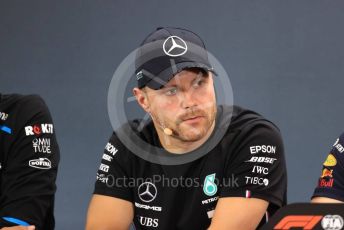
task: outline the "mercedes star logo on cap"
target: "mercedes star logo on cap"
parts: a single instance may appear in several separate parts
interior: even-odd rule
[[[150,202],[154,200],[156,198],[157,192],[156,186],[153,183],[149,182],[144,182],[146,183],[142,183],[138,188],[138,194],[140,199],[145,202]]]
[[[179,37],[177,36],[170,36],[164,41],[163,46],[164,53],[169,56],[174,57],[180,56],[186,53],[187,51],[187,45],[185,41]]]

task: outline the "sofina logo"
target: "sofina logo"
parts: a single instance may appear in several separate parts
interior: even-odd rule
[[[214,174],[207,175],[204,181],[203,188],[204,193],[208,196],[212,196],[216,194],[217,190],[217,185],[215,183],[215,174],[216,176],[215,172]]]

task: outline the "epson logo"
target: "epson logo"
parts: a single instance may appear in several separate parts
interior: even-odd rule
[[[107,143],[106,148],[105,146],[106,151],[107,151],[114,156],[118,151],[119,150],[115,148],[117,147],[114,147],[111,143]]]
[[[262,145],[258,146],[251,146],[250,148],[250,152],[251,154],[266,153],[275,154],[276,152],[276,146],[266,145]]]
[[[29,162],[29,166],[34,168],[43,169],[50,169],[51,167],[51,161],[49,159],[45,158],[40,158],[38,159],[30,160]]]

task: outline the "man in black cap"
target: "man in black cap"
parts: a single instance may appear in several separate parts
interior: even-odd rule
[[[86,230],[128,229],[132,221],[136,229],[161,229],[165,230],[186,229],[209,229],[213,230],[224,229],[255,229],[279,208],[286,204],[286,170],[282,140],[277,127],[257,113],[235,106],[217,105],[214,84],[216,72],[211,65],[203,42],[199,36],[186,29],[166,27],[157,29],[144,40],[137,52],[136,61],[136,77],[138,85],[133,92],[140,107],[152,118],[141,127],[142,121],[134,120],[113,133],[105,149],[97,176],[94,194],[90,204],[86,226]],[[147,158],[134,152],[133,146],[140,141],[127,142],[122,135],[130,127],[129,139],[133,139],[137,136],[146,143],[139,152],[148,152],[152,155]],[[191,161],[175,164],[170,162],[181,162],[186,157],[193,157],[198,154],[202,155]],[[157,157],[161,163],[151,160]],[[222,130],[224,134],[216,141]]]
[[[57,174],[57,168],[59,160],[59,149],[56,141],[55,132],[51,116],[47,107],[43,100],[38,96],[33,95],[27,96],[14,94],[8,95],[0,95],[0,230],[54,230],[54,196],[56,189],[55,181]]]

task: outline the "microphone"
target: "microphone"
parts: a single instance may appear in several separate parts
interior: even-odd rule
[[[169,128],[164,128],[163,130],[166,135],[171,136],[173,133],[173,131]]]
[[[164,134],[168,136],[171,136],[173,134],[173,130],[169,128],[165,127],[165,125],[158,119],[150,113],[151,117],[157,121],[157,122],[163,130]]]

